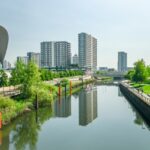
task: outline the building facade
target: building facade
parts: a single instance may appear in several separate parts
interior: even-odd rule
[[[120,52],[118,52],[118,72],[126,72],[127,70],[127,53],[122,51]]]
[[[96,70],[97,68],[97,39],[88,34],[84,33],[80,33],[78,36],[78,46],[79,62],[79,67],[83,67],[88,68],[92,70]]]
[[[78,63],[79,59],[77,54],[76,54],[72,57],[73,61],[73,64],[79,64],[79,61]]]
[[[55,66],[54,57],[54,46],[55,42],[41,42],[41,67],[54,67]]]
[[[65,41],[57,41],[55,42],[42,42],[41,45],[41,67],[57,67],[55,66],[62,67],[68,67],[71,63],[71,44]]]
[[[28,59],[28,61],[33,61],[33,63],[35,63],[39,68],[41,65],[41,57],[40,53],[30,52],[27,53]]]
[[[71,63],[71,44],[67,42],[63,41],[61,42],[56,42],[55,45],[55,66],[62,67],[68,67]]]
[[[11,69],[11,63],[6,60],[4,60],[3,63],[3,69]]]
[[[26,66],[28,63],[28,57],[26,56],[18,56],[17,59],[17,61],[22,61]]]

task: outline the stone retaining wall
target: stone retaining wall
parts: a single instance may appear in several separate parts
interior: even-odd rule
[[[128,84],[124,83],[121,83],[119,84],[121,92],[125,95],[125,96],[135,107],[148,122],[150,122],[150,98],[144,94],[139,92],[133,88],[131,88]]]

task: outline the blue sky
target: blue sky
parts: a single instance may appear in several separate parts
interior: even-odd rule
[[[22,56],[26,55],[27,51],[31,51],[40,52],[40,41],[54,41],[65,40],[71,42],[72,46],[72,52],[73,54],[78,52],[78,33],[82,32],[86,32],[95,36],[98,40],[98,66],[102,66],[115,67],[116,69],[117,63],[117,51],[126,51],[128,54],[128,65],[131,66],[137,59],[144,58],[147,64],[150,64],[150,11],[149,7],[150,5],[150,1],[146,0],[5,0],[3,1],[1,0],[0,5],[0,24],[7,28],[10,37],[9,41],[8,50],[6,55],[6,59],[13,63],[15,62],[17,56]]]

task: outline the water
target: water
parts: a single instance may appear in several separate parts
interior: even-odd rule
[[[15,120],[9,125],[4,128],[3,131],[0,131],[0,150],[41,150],[135,150],[150,150],[150,135],[149,126],[136,110],[127,100],[122,94],[117,86],[93,86],[88,85],[86,88],[75,94],[70,97],[63,98],[56,101],[52,104],[52,108],[47,108],[41,109],[37,112],[31,112],[24,115],[20,117]]]

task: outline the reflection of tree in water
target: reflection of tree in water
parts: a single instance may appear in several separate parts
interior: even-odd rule
[[[129,102],[131,106],[132,111],[135,113],[135,117],[136,117],[134,121],[134,123],[140,126],[142,126],[144,122],[142,117],[141,116],[130,102]]]
[[[10,137],[9,136],[11,132],[11,142],[15,147],[16,150],[22,150],[26,148],[28,145],[28,148],[32,150],[36,149],[36,144],[38,140],[38,133],[40,130],[42,124],[52,116],[52,112],[50,108],[46,108],[42,109],[39,109],[37,113],[33,111],[26,114],[13,121],[10,126],[7,126],[7,128],[3,130],[3,133],[8,135],[4,137]],[[8,146],[10,142],[8,138],[8,141],[4,143],[3,144],[6,145],[5,143],[7,143]],[[37,123],[36,121],[36,117],[38,121]],[[3,140],[5,140],[4,138]],[[9,150],[9,147],[8,148]]]
[[[15,124],[13,123],[9,124],[11,125],[6,126],[5,125],[1,131],[0,130],[1,134],[1,138],[0,136],[1,140],[0,138],[1,141],[0,150],[9,150],[9,146],[10,140],[9,135],[11,131],[15,126]]]
[[[16,148],[16,150],[20,150],[25,149],[26,145],[28,144],[31,150],[36,149],[35,146],[37,141],[38,135],[38,130],[40,130],[40,127],[37,123],[36,125],[35,118],[35,113],[33,112],[30,113],[25,116],[26,117],[21,118],[17,124],[15,130],[14,128],[14,133],[12,138],[12,142],[13,142]]]
[[[134,121],[134,123],[141,126],[142,124],[143,126],[143,120],[139,114],[137,113],[136,112],[136,117]]]
[[[139,113],[141,112],[132,104],[130,100],[126,97],[126,99],[129,104],[129,108],[135,113],[135,117],[137,118],[134,119],[134,123],[137,125],[141,126],[143,130],[144,128],[145,130],[145,125],[149,131],[150,129],[150,121],[149,121],[144,117],[145,116],[141,114],[143,113]]]

